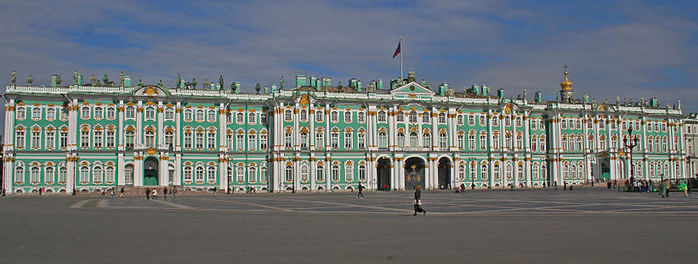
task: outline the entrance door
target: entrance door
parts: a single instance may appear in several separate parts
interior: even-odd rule
[[[449,189],[451,184],[451,163],[449,159],[445,157],[439,159],[438,168],[438,179],[439,189]]]
[[[405,160],[405,190],[413,190],[417,186],[421,186],[423,189],[425,185],[424,177],[425,175],[425,163],[423,159],[417,157],[413,157]]]
[[[149,157],[145,159],[144,164],[143,185],[146,186],[154,185],[158,185],[158,160],[153,157]]]
[[[389,158],[381,158],[378,160],[377,169],[377,189],[380,190],[390,190],[391,184],[390,180],[391,168],[391,162]]]
[[[610,159],[608,158],[601,158],[600,161],[601,178],[605,180],[610,180],[610,169],[611,171],[610,164]]]

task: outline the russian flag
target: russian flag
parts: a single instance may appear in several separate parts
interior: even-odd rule
[[[399,43],[396,50],[395,51],[392,57],[394,59],[401,51],[401,42],[399,42]]]

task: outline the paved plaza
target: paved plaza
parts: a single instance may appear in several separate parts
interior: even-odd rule
[[[698,197],[686,197],[676,192],[668,198],[660,198],[654,193],[625,193],[601,188],[564,191],[548,189],[506,191],[494,190],[459,193],[443,192],[424,192],[423,197],[427,215],[412,216],[412,192],[366,192],[365,199],[357,200],[354,193],[243,194],[194,195],[146,201],[144,197],[133,197],[108,199],[101,196],[51,197],[25,196],[3,197],[0,201],[3,240],[0,244],[0,263],[80,262],[103,263],[123,262],[178,263],[195,263],[217,261],[252,263],[445,263],[482,262],[561,263],[694,262],[693,250],[697,243],[695,223],[698,219]]]

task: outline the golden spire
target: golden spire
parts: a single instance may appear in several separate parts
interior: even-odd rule
[[[560,83],[561,88],[563,91],[566,90],[572,90],[572,84],[573,84],[568,78],[567,66],[565,64],[564,67],[564,78],[563,82]]]

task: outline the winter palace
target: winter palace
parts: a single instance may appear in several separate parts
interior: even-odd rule
[[[690,118],[681,112],[680,106],[660,106],[657,99],[639,100],[616,98],[615,102],[590,100],[587,95],[575,97],[566,68],[557,100],[544,100],[541,92],[506,97],[503,90],[491,91],[487,85],[473,85],[457,92],[446,82],[433,88],[410,71],[407,78],[393,80],[385,87],[380,79],[365,85],[353,78],[344,86],[327,78],[298,75],[292,88],[282,82],[263,88],[258,84],[255,92],[243,93],[238,82],[225,86],[222,76],[217,83],[205,81],[201,87],[178,76],[176,87],[165,87],[161,81],[156,84],[132,83],[131,77],[122,73],[118,82],[92,77],[89,83],[76,71],[69,85],[64,85],[59,74],[52,75],[50,84],[35,86],[30,74],[26,85],[18,85],[15,72],[3,96],[5,103],[3,187],[8,194],[34,192],[43,187],[48,192],[91,192],[113,187],[175,186],[196,191],[231,188],[235,191],[335,191],[355,188],[360,182],[371,190],[410,190],[419,184],[427,189],[446,189],[463,184],[480,188],[541,187],[545,184],[577,184],[594,179],[643,179],[682,178],[694,173],[685,143],[685,125]]]

